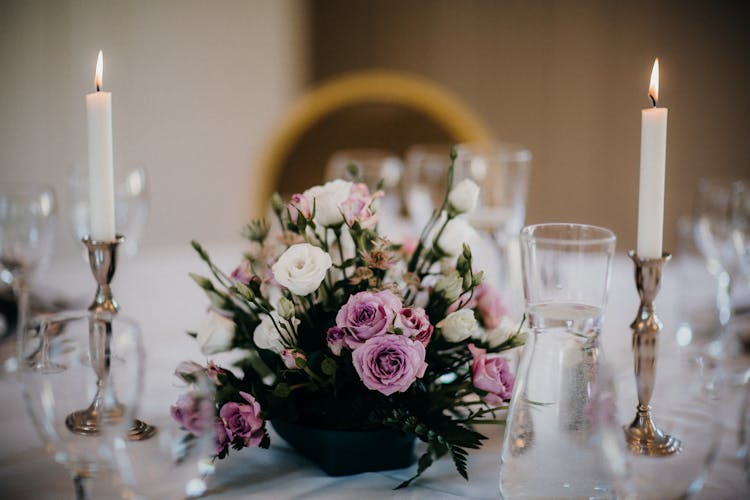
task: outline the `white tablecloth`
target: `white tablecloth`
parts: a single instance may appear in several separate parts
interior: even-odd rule
[[[472,481],[466,482],[456,474],[451,462],[445,459],[435,464],[420,480],[405,490],[391,490],[402,480],[410,476],[414,469],[335,478],[328,477],[309,462],[295,454],[283,441],[272,434],[271,450],[252,449],[232,454],[230,459],[219,462],[217,473],[211,484],[211,498],[392,498],[498,498],[498,471],[503,427],[485,427],[479,430],[492,437],[481,450],[471,454],[469,471]],[[202,320],[207,303],[204,295],[187,276],[187,272],[204,272],[204,267],[187,243],[183,246],[148,250],[132,259],[122,259],[113,286],[123,312],[141,324],[148,349],[147,382],[168,378],[178,362],[185,359],[203,360],[195,342],[184,333]],[[0,381],[0,497],[46,499],[73,498],[72,488],[66,471],[45,454],[25,412],[17,384],[13,376],[2,375]],[[604,334],[605,350],[618,371],[631,370],[630,333],[628,326],[638,308],[630,262],[623,255],[616,262]],[[739,398],[736,394],[721,409],[725,424],[720,454],[699,498],[750,498],[750,489],[736,456]],[[55,264],[35,286],[45,294],[62,294],[86,305],[93,293],[92,278],[85,262],[79,258]],[[674,304],[679,281],[667,269],[664,287],[657,305],[665,324],[665,336],[674,333]],[[206,245],[216,260],[223,268],[231,269],[240,255],[240,245]],[[144,412],[163,404],[157,392],[147,387]]]

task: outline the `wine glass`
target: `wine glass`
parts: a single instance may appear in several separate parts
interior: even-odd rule
[[[21,384],[27,411],[48,453],[71,472],[77,499],[89,499],[96,482],[92,480],[112,470],[112,455],[116,438],[126,434],[131,426],[141,391],[144,352],[139,329],[134,322],[121,316],[87,311],[66,311],[61,313],[37,316],[30,321],[19,336],[18,359],[18,378]],[[108,493],[112,495],[117,492],[112,489]]]
[[[208,478],[215,472],[213,462],[217,453],[216,429],[215,386],[208,369],[192,362],[183,362],[174,375],[157,378],[149,385],[153,395],[147,399],[155,403],[144,408],[141,414],[158,427],[158,433],[148,440],[138,441],[119,440],[115,457],[125,498],[157,498],[166,500],[199,497],[206,491]]]
[[[697,184],[694,209],[694,233],[697,246],[704,258],[709,271],[716,277],[717,283],[716,301],[721,326],[725,329],[731,318],[731,276],[735,260],[732,246],[731,227],[731,200],[732,182],[725,179],[700,179]]]
[[[145,167],[139,166],[123,172],[116,169],[115,188],[115,232],[126,237],[121,249],[127,256],[131,257],[135,255],[139,249],[149,210],[149,186],[148,177]],[[79,242],[90,233],[88,169],[83,165],[77,164],[72,167],[68,180],[68,191],[70,198],[69,216],[74,239]]]
[[[326,167],[325,176],[327,181],[339,179],[366,183],[371,193],[379,189],[383,191],[383,197],[375,201],[377,210],[380,215],[381,231],[390,237],[399,238],[403,232],[400,216],[402,206],[401,197],[401,183],[404,167],[398,156],[389,150],[367,148],[365,149],[352,149],[337,151],[331,156]]]
[[[9,183],[3,185],[0,195],[0,279],[12,287],[16,298],[18,310],[17,321],[17,332],[22,329],[28,313],[29,287],[34,274],[47,264],[52,252],[54,242],[56,223],[56,205],[54,191],[46,185],[33,183]]]
[[[426,143],[409,146],[405,154],[405,161],[406,165],[404,183],[404,192],[409,215],[415,228],[422,228],[431,217],[433,211],[437,209],[442,203],[447,185],[447,174],[451,161],[450,157],[451,143]]]
[[[716,306],[716,278],[707,268],[704,257],[696,246],[693,218],[689,216],[680,216],[677,223],[678,235],[678,241],[673,260],[670,266],[672,272],[679,276],[681,285],[676,291],[678,298],[676,305],[679,323],[675,331],[676,342],[681,346],[695,345],[700,347],[716,340],[717,333],[722,329],[719,319],[719,312]]]
[[[501,290],[512,313],[519,313],[523,307],[523,299],[520,293],[522,279],[520,271],[521,265],[519,234],[524,224],[532,155],[529,150],[521,146],[500,142],[488,145],[458,144],[455,171],[455,183],[467,178],[477,183],[480,187],[478,206],[468,217],[470,224],[483,235],[483,239],[494,252],[484,259],[477,259],[480,266],[494,272],[496,284]]]
[[[750,286],[750,181],[737,181],[734,185],[732,192],[732,240],[737,259],[736,266],[738,277],[744,279],[747,285]]]

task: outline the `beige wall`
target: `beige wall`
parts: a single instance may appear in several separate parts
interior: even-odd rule
[[[571,220],[610,226],[618,232],[621,251],[635,244],[640,109],[647,105],[646,88],[653,56],[662,58],[662,103],[670,108],[666,227],[667,245],[672,249],[677,215],[689,212],[693,185],[698,176],[721,173],[750,176],[750,16],[745,2],[498,1],[464,0],[356,1],[337,0],[231,1],[164,0],[96,1],[9,1],[0,3],[0,184],[10,179],[48,180],[59,188],[65,218],[65,177],[70,164],[86,158],[84,94],[89,92],[97,49],[105,51],[105,86],[113,92],[115,156],[121,169],[129,159],[145,161],[152,180],[152,209],[144,244],[183,243],[194,237],[212,241],[235,238],[250,211],[257,160],[275,124],[301,89],[347,69],[381,67],[411,71],[430,77],[457,93],[487,120],[499,138],[527,145],[535,154],[528,221]],[[69,252],[76,248],[65,219],[60,229],[60,248]]]
[[[73,162],[86,160],[86,131],[84,94],[92,90],[97,50],[103,49],[105,57],[104,84],[113,94],[113,120],[116,169],[128,165],[128,159],[144,161],[151,177],[152,208],[144,244],[186,243],[194,237],[209,241],[233,239],[245,223],[251,206],[253,167],[269,129],[300,88],[306,77],[306,4],[298,0],[270,1],[135,1],[22,1],[0,1],[0,184],[10,179],[47,180],[57,187],[61,201],[61,219],[66,219],[65,175]],[[63,251],[70,252],[76,247],[66,220],[62,220],[59,242]]]
[[[316,81],[349,69],[375,66],[411,71],[427,76],[449,87],[485,117],[499,138],[530,146],[535,156],[527,222],[572,220],[610,226],[619,234],[621,252],[635,245],[641,108],[648,106],[647,89],[653,57],[660,56],[662,75],[662,104],[669,107],[665,233],[667,247],[674,250],[675,218],[691,210],[692,187],[699,176],[721,174],[750,176],[750,10],[747,2],[525,0],[521,1],[449,0],[373,1],[321,0],[314,3],[313,69]]]

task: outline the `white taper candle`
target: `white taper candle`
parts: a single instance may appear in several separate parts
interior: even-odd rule
[[[656,107],[658,99],[658,59],[656,59],[652,72],[649,93],[654,107],[642,110],[639,197],[637,255],[642,258],[660,258],[662,254],[664,204],[667,122],[668,112],[667,108]]]
[[[86,102],[88,134],[89,183],[90,203],[90,237],[95,240],[108,241],[115,240],[115,214],[112,125],[111,98],[111,93],[101,91],[103,58],[101,50],[98,56],[95,82],[97,91],[86,95]]]

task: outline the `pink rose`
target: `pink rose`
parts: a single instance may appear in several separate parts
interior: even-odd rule
[[[420,307],[415,307],[411,308],[402,308],[395,319],[395,326],[401,329],[404,335],[420,342],[426,347],[429,342],[433,332],[434,328],[429,319],[424,309]]]
[[[335,356],[339,356],[344,345],[344,341],[346,334],[345,329],[335,326],[328,329],[326,336],[326,342],[329,348]]]
[[[259,404],[252,395],[241,391],[239,393],[248,404],[232,402],[228,402],[223,405],[219,411],[219,415],[224,424],[227,436],[230,442],[234,442],[239,438],[245,447],[256,446],[263,440],[265,433],[264,422],[259,415],[261,410]]]
[[[229,443],[229,439],[227,433],[224,423],[219,417],[214,420],[215,440],[215,454],[218,455],[222,454],[226,449]]]
[[[205,430],[209,423],[213,412],[210,404],[206,399],[197,397],[194,393],[189,392],[179,396],[175,404],[170,406],[170,413],[173,419],[182,427],[192,434],[199,435]]]
[[[288,208],[291,219],[293,223],[296,223],[299,214],[303,215],[303,218],[310,219],[312,212],[312,204],[308,198],[302,194],[297,193],[292,196]]]
[[[383,191],[379,191],[371,195],[366,184],[360,183],[353,184],[349,192],[349,197],[339,206],[344,216],[346,223],[351,226],[355,222],[359,222],[360,226],[364,228],[369,228],[374,227],[377,222],[379,215],[372,210],[372,202],[383,195]]]
[[[362,292],[352,295],[336,314],[336,325],[346,331],[345,343],[350,349],[355,349],[367,340],[373,337],[384,334],[392,323],[395,316],[402,307],[400,299],[387,289],[378,293]]]
[[[508,310],[503,301],[502,297],[497,289],[487,284],[481,283],[475,291],[475,295],[477,302],[477,309],[481,317],[483,325],[488,329],[494,329],[499,325],[502,317],[508,315]]]
[[[473,344],[469,344],[468,347],[473,357],[472,368],[472,375],[473,383],[476,388],[488,393],[481,398],[487,403],[498,406],[509,400],[512,394],[514,382],[514,377],[510,370],[508,362],[506,358],[501,356],[487,357],[485,349],[476,348]]]
[[[423,376],[427,367],[425,360],[426,352],[424,345],[401,335],[387,334],[371,338],[364,343],[352,353],[352,359],[355,369],[365,386],[369,389],[378,391],[385,395],[406,391],[416,379]]]
[[[297,362],[298,359],[307,360],[305,354],[296,350],[286,348],[281,352],[281,357],[285,365],[288,369],[293,370],[299,369]]]
[[[232,271],[230,278],[235,281],[240,282],[246,285],[252,280],[254,275],[251,269],[250,263],[247,259],[243,259],[237,268]]]

